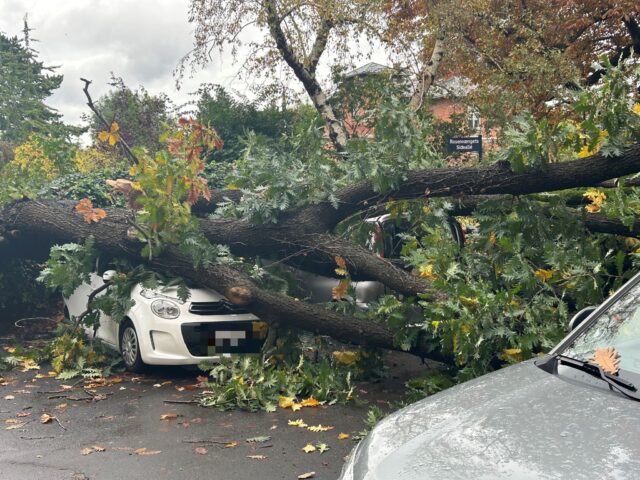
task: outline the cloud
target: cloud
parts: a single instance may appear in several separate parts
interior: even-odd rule
[[[179,92],[175,87],[173,72],[179,61],[192,47],[192,27],[187,20],[188,2],[171,0],[108,1],[104,0],[67,0],[61,2],[30,0],[0,0],[3,4],[3,14],[0,20],[0,30],[9,35],[22,36],[22,21],[24,14],[28,13],[29,25],[33,29],[32,37],[39,42],[31,44],[39,53],[39,58],[47,65],[59,65],[58,73],[65,75],[62,85],[48,101],[51,106],[59,110],[67,122],[78,123],[82,114],[87,112],[80,76],[94,81],[91,87],[92,97],[97,98],[108,91],[111,72],[120,77],[131,87],[143,85],[152,93],[164,92],[178,104],[189,100],[188,92],[196,90],[201,82],[228,84],[239,67],[231,61],[218,61],[204,70],[196,72],[193,78],[185,78],[183,87]]]

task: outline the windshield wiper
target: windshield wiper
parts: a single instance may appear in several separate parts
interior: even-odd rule
[[[635,385],[627,380],[603,371],[601,367],[592,363],[559,354],[554,355],[554,357],[560,364],[568,366],[577,369],[602,380],[615,390],[631,399],[640,400],[640,396],[631,392],[637,392]]]

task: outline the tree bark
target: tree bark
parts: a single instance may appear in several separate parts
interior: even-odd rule
[[[342,124],[337,117],[317,79],[315,73],[318,62],[326,46],[333,23],[327,19],[321,25],[318,32],[308,60],[306,64],[300,60],[287,40],[281,25],[282,20],[279,15],[275,0],[264,0],[264,4],[270,33],[276,44],[277,48],[285,61],[302,84],[318,112],[325,121],[330,139],[338,153],[344,151],[347,143],[347,134]]]
[[[93,236],[99,249],[113,256],[130,258],[141,263],[146,262],[152,268],[165,269],[177,275],[218,291],[234,301],[233,290],[242,291],[242,302],[248,310],[270,323],[332,336],[340,341],[390,349],[398,349],[394,344],[394,334],[386,325],[350,317],[324,308],[260,288],[246,275],[224,264],[215,264],[199,270],[195,269],[190,258],[173,247],[168,247],[161,256],[148,262],[139,255],[143,244],[127,236],[129,212],[118,209],[109,209],[106,217],[98,223],[87,224],[74,209],[76,202],[23,200],[6,206],[0,215],[0,232],[21,232],[13,237],[25,245],[29,239],[36,238],[51,245],[59,243],[84,242],[89,236]],[[437,360],[449,360],[426,344],[419,344],[410,351],[414,354]]]

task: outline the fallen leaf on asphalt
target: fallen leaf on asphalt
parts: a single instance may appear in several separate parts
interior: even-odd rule
[[[306,453],[310,453],[316,451],[316,447],[309,443],[304,447],[301,449]]]
[[[225,444],[224,448],[235,448],[238,444],[238,442],[233,441],[235,442],[230,442],[226,444]]]
[[[292,407],[295,401],[295,397],[291,397],[279,396],[279,406],[284,409]]]
[[[12,347],[7,346],[3,347],[6,352],[11,353],[15,353],[16,351],[16,347]]]
[[[54,410],[61,411],[67,410],[66,409],[68,405],[67,403],[63,403],[54,407]]]
[[[306,407],[315,407],[321,404],[320,403],[320,402],[314,398],[310,397],[306,399],[303,399],[300,403],[301,406]]]
[[[177,386],[175,387],[177,391],[181,392],[185,390],[185,388],[181,386]]]
[[[21,411],[16,414],[17,417],[26,417],[32,415],[30,414],[32,413],[28,412]]]
[[[195,424],[200,423],[202,423],[202,418],[198,417],[196,417],[192,419],[191,418],[190,422]]]
[[[302,480],[312,478],[315,476],[315,472],[307,472],[303,474],[302,474],[297,477],[300,480]]]
[[[295,411],[293,412],[300,410],[302,407],[302,405],[295,403],[291,406],[292,411]]]
[[[65,384],[61,385],[60,384],[60,388],[63,390],[69,390],[73,389],[73,386],[69,385],[63,385]]]
[[[30,359],[25,359],[20,362],[20,364],[22,367],[21,372],[26,372],[30,370],[38,370],[41,368],[40,367],[34,360]]]
[[[330,448],[327,444],[323,443],[320,443],[316,445],[320,454],[321,454],[329,450]]]
[[[148,450],[144,447],[134,450],[135,455],[145,456],[156,455],[162,452],[160,451],[156,451]]]
[[[203,447],[196,447],[195,449],[195,453],[201,455],[206,455],[208,452],[207,448]]]
[[[88,455],[93,453],[95,451],[92,448],[88,447],[84,448],[83,448],[80,453],[83,455]]]
[[[277,425],[272,425],[270,428],[270,430],[276,430],[278,428]]]
[[[269,436],[257,436],[255,437],[254,437],[246,439],[246,442],[251,443],[263,443],[268,441],[272,438]]]
[[[289,420],[288,423],[289,426],[293,426],[302,428],[306,428],[308,426],[304,421],[303,419],[299,419],[295,420]]]
[[[40,418],[40,422],[43,424],[47,424],[52,422],[52,421],[56,419],[56,417],[54,416],[50,416],[49,414],[43,413]]]
[[[17,429],[21,428],[27,424],[25,423],[15,423],[17,424],[13,424],[5,428],[5,430],[10,430]]]
[[[15,398],[15,396],[13,395],[7,395],[3,398],[6,400],[14,400]]]
[[[169,412],[169,413],[162,414],[160,417],[161,420],[172,420],[177,418],[178,416],[178,414],[173,412]]]
[[[265,455],[247,455],[247,459],[248,458],[259,460],[263,460],[269,458]]]
[[[180,425],[185,428],[189,428],[190,427],[190,423],[188,421],[184,421],[179,424]]]
[[[157,383],[152,386],[155,388],[161,388],[162,386],[161,384]]]
[[[5,422],[7,424],[13,424],[20,423],[20,421],[19,420],[10,418],[11,419],[6,419]]]
[[[106,448],[98,445],[95,445],[92,447],[94,451],[99,452],[103,452],[107,449]]]
[[[320,424],[316,426],[311,426],[307,427],[308,430],[314,432],[322,432],[331,430],[335,428],[334,426],[324,426]]]
[[[172,381],[168,380],[161,383],[162,386],[172,384]]]
[[[349,439],[350,437],[350,435],[346,433],[341,433],[338,435],[338,439],[340,440]]]

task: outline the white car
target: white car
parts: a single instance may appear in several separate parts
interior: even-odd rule
[[[131,297],[135,304],[128,312],[124,320],[118,324],[102,312],[96,336],[108,346],[119,351],[127,368],[133,371],[140,371],[147,365],[186,365],[197,364],[203,361],[219,361],[220,357],[236,353],[260,353],[268,332],[268,325],[243,308],[232,304],[215,290],[192,288],[188,300],[184,302],[177,297],[177,288],[165,288],[161,290],[147,289],[137,284],[131,291]],[[116,272],[109,269],[102,277],[92,272],[89,283],[84,283],[74,291],[72,295],[64,301],[67,318],[79,317],[86,309],[90,294],[110,280]],[[87,335],[93,335],[93,329],[87,329]]]

